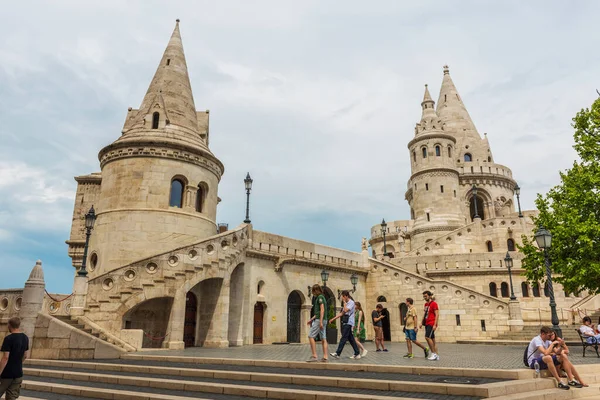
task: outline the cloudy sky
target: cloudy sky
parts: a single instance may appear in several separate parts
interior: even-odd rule
[[[361,239],[377,221],[409,218],[409,210],[403,196],[410,171],[407,146],[419,117],[424,83],[428,83],[436,100],[444,64],[449,64],[451,75],[481,135],[487,131],[496,162],[510,166],[522,189],[522,205],[529,210],[537,192],[545,192],[559,181],[558,171],[569,167],[573,160],[571,119],[578,110],[591,104],[600,85],[600,53],[595,50],[600,32],[598,2],[527,1],[380,1],[367,4],[363,1],[117,1],[22,1],[3,4],[0,32],[0,288],[22,286],[37,258],[43,261],[48,291],[70,293],[73,271],[64,241],[68,239],[76,184],[72,176],[99,171],[97,151],[119,137],[128,106],[138,108],[177,19],[181,18],[181,30],[197,108],[211,110],[211,149],[225,163],[226,171],[220,186],[218,220],[236,226],[245,216],[243,179],[249,170],[255,182],[251,200],[251,216],[255,229],[359,251]]]

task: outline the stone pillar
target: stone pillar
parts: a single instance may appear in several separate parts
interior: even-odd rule
[[[86,299],[88,287],[88,280],[87,276],[81,276],[77,274],[74,279],[73,292],[73,299],[70,310],[70,316],[80,316],[84,315],[84,311],[86,304]]]
[[[300,339],[301,343],[308,343],[308,330],[309,328],[306,322],[310,319],[310,313],[312,306],[311,304],[303,304],[301,308]],[[326,324],[326,318],[324,318],[324,324]]]
[[[19,312],[19,317],[21,320],[21,331],[27,335],[30,339],[33,339],[38,313],[42,311],[45,291],[45,286],[44,275],[41,262],[39,259],[32,270],[28,279],[25,284],[22,299],[21,308]]]
[[[185,321],[186,297],[187,293],[184,287],[176,292],[171,310],[171,314],[169,320],[169,340],[164,342],[164,346],[170,349],[185,349],[185,342],[183,342]]]
[[[227,348],[229,345],[228,337],[229,317],[230,287],[230,280],[223,280],[218,297],[216,306],[212,315],[212,319],[205,339],[203,343],[203,347],[222,348]]]
[[[518,300],[509,300],[509,318],[508,323],[510,331],[519,332],[523,330],[524,323],[522,318],[520,304]]]

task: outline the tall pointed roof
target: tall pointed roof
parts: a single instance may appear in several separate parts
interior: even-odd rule
[[[436,110],[438,115],[448,128],[454,128],[457,134],[471,136],[474,134],[478,138],[480,138],[468,112],[450,76],[448,67],[446,64],[443,70],[444,74]]]
[[[423,100],[421,104],[422,108],[422,120],[430,119],[435,118],[437,121],[438,117],[434,108],[435,103],[431,97],[428,89],[428,85],[425,83],[425,91]]]

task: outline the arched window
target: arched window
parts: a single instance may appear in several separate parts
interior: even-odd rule
[[[529,287],[526,281],[521,283],[522,296],[525,297],[529,297]]]
[[[196,195],[196,207],[195,207],[197,212],[202,212],[203,208],[204,198],[205,194],[201,184],[199,184],[198,187]]]
[[[464,156],[464,161],[466,162],[470,162],[472,161],[472,157],[470,153],[465,153]]]
[[[384,297],[386,296],[378,296],[377,298],[377,302],[387,302],[386,298]]]
[[[436,156],[441,156],[441,147],[438,145],[436,145],[435,148],[435,152]]]
[[[545,282],[544,287],[544,296],[546,297],[550,297],[550,294],[548,282]]]
[[[488,162],[491,162],[491,156],[488,156]]]
[[[477,205],[477,214],[483,221],[485,218],[484,201],[482,200],[484,199],[479,196],[475,197],[475,201]],[[475,214],[475,205],[473,197],[469,198],[469,203],[471,220],[474,220]]]
[[[427,149],[428,148],[424,147],[422,149],[422,157],[425,158],[427,157]]]
[[[448,157],[452,157],[452,147],[450,146],[448,146]]]
[[[539,283],[537,282],[535,282],[532,287],[532,293],[534,297],[540,297],[540,292]]]
[[[493,252],[493,245],[491,241],[487,241],[486,244],[488,253],[489,252]]]
[[[497,297],[497,287],[496,283],[492,282],[488,284],[490,285],[489,286],[490,296]]]
[[[507,247],[508,251],[515,251],[515,243],[513,239],[509,238],[507,241]]]
[[[413,156],[413,161],[416,162],[416,151],[413,150],[412,154]]]
[[[152,122],[152,129],[158,129],[159,125],[159,122],[160,116],[159,112],[155,112],[153,113]]]
[[[509,287],[507,283],[506,282],[502,282],[501,285],[501,296],[505,298],[508,297],[509,297]]]
[[[184,183],[179,179],[174,179],[171,183],[169,206],[182,208],[183,195],[184,187]]]

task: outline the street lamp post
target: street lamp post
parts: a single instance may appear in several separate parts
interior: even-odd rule
[[[550,260],[548,255],[548,251],[551,246],[552,234],[546,229],[540,225],[534,236],[537,243],[538,247],[544,251],[544,257],[549,294],[550,298],[551,318],[553,329],[558,337],[562,337],[562,331],[559,325],[559,319],[557,313],[550,266],[551,266]]]
[[[514,191],[517,197],[518,207],[518,217],[522,218],[523,216],[521,209],[520,200],[520,188],[517,183],[514,188]]]
[[[329,272],[326,270],[324,268],[321,272],[321,277],[323,284],[324,287],[326,287],[329,275]]]
[[[78,276],[86,277],[88,273],[86,269],[86,264],[88,251],[89,241],[91,235],[91,231],[93,230],[96,218],[95,209],[94,211],[93,205],[85,216],[86,239],[84,249],[82,264],[80,269],[78,272]]]
[[[510,298],[511,301],[515,301],[516,297],[514,293],[511,269],[513,265],[513,260],[510,255],[508,251],[507,251],[505,259],[505,263],[508,269],[510,286],[511,293]]]
[[[385,221],[385,219],[382,219],[381,227],[381,231],[383,236],[383,244],[384,242],[383,249],[383,256],[385,256],[387,255],[386,246],[386,234],[387,224]]]
[[[474,214],[473,219],[480,218],[479,214],[478,216],[477,201],[477,188],[475,184],[472,185],[473,198],[474,210]]]
[[[351,290],[348,290],[352,293],[355,293],[356,291],[356,286],[358,283],[358,276],[354,273],[353,273],[350,278],[351,283],[353,287]],[[341,296],[341,294],[342,290],[338,289],[338,300]]]
[[[251,221],[249,217],[249,200],[250,194],[252,187],[253,180],[250,176],[249,172],[248,172],[246,177],[244,180],[247,197],[246,210],[246,217],[244,221],[242,222],[247,223],[251,223]]]

